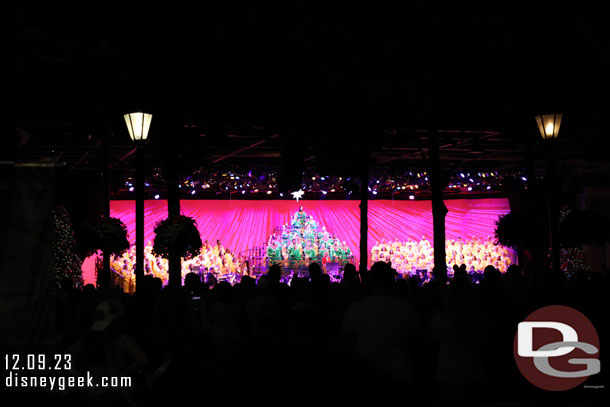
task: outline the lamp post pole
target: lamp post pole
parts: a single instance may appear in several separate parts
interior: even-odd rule
[[[130,136],[136,147],[136,171],[135,176],[136,208],[136,266],[135,270],[136,284],[136,290],[140,287],[144,274],[144,197],[145,193],[144,186],[144,166],[143,143],[146,141],[152,118],[151,114],[136,112],[124,115],[124,117]]]
[[[556,167],[554,154],[555,140],[558,136],[559,131],[562,119],[562,114],[547,114],[535,116],[539,129],[540,133],[546,145],[546,159],[547,163],[546,186],[547,206],[549,230],[549,240],[551,251],[551,269],[548,283],[553,285],[559,282],[561,270],[560,267],[560,252],[558,236],[558,213],[557,196]]]
[[[548,166],[547,171],[548,205],[549,223],[549,232],[551,251],[551,268],[550,283],[554,285],[560,281],[560,252],[558,234],[558,216],[557,193],[556,189],[557,185],[556,176],[556,167],[552,149],[552,141],[551,143],[551,151],[548,152],[547,163]]]
[[[144,275],[144,194],[144,186],[143,155],[142,146],[136,146],[136,161],[135,184],[136,200],[135,204],[136,216],[136,265],[135,269],[136,285],[136,290],[141,287],[141,283]]]

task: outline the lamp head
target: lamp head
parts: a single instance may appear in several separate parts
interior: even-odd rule
[[[125,114],[124,117],[128,130],[131,139],[135,142],[141,142],[146,141],[150,127],[150,124],[152,120],[152,114],[145,113],[141,112],[132,112],[134,113]]]
[[[536,116],[536,120],[539,128],[540,133],[543,139],[548,140],[557,138],[559,131],[562,119],[562,114],[548,114],[544,115],[540,115]]]

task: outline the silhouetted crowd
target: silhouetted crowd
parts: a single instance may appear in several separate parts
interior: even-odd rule
[[[183,287],[163,286],[161,280],[147,275],[133,296],[115,288],[97,289],[88,284],[82,291],[72,288],[68,280],[56,296],[59,341],[56,352],[73,354],[74,373],[89,371],[94,375],[132,376],[131,388],[76,391],[59,394],[63,405],[149,406],[166,405],[316,405],[388,405],[398,403],[416,405],[489,405],[500,402],[543,403],[556,400],[559,394],[536,389],[522,377],[513,360],[513,342],[518,323],[534,310],[547,304],[563,304],[575,307],[591,319],[603,340],[607,334],[608,280],[600,275],[586,273],[551,289],[533,287],[517,265],[511,265],[505,274],[488,265],[480,282],[472,283],[465,267],[455,267],[450,281],[436,275],[425,285],[416,277],[402,278],[384,262],[376,262],[369,271],[361,273],[348,263],[340,283],[332,283],[317,263],[310,264],[308,279],[294,275],[289,285],[282,283],[282,269],[276,264],[257,280],[247,276],[233,286],[225,281],[209,287],[194,273],[187,274]],[[576,389],[560,400],[592,396]]]

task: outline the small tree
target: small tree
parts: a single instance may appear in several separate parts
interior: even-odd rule
[[[99,250],[105,251],[112,255],[120,255],[130,247],[127,237],[127,229],[124,223],[119,218],[106,217],[102,217],[94,223],[85,223],[77,235],[77,247],[79,254],[87,257]]]
[[[172,285],[181,285],[181,258],[190,258],[199,254],[202,246],[201,238],[194,219],[190,217],[180,215],[178,216],[170,217],[158,223],[155,228],[155,237],[153,245],[153,254],[168,259],[169,265],[169,283]]]
[[[546,267],[545,261],[549,248],[549,237],[548,218],[543,212],[532,213],[517,211],[513,211],[500,217],[496,224],[495,236],[498,243],[516,249],[520,263],[526,271],[541,277],[542,270]]]
[[[118,256],[130,248],[130,244],[127,238],[127,229],[124,223],[120,219],[109,217],[103,217],[92,223],[85,223],[77,235],[77,251],[83,258],[87,257],[100,250],[109,255],[113,255]],[[98,285],[102,285],[102,281],[108,282],[110,277],[110,269],[103,269],[103,276],[98,273]]]
[[[55,286],[59,289],[62,280],[68,279],[72,281],[73,286],[79,288],[83,286],[82,269],[81,270],[82,262],[75,250],[75,238],[71,223],[66,208],[61,206],[54,210],[52,219],[53,223],[52,254],[52,269]]]

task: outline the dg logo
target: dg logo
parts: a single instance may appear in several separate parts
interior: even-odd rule
[[[519,369],[526,379],[536,386],[545,390],[556,391],[568,390],[579,386],[590,376],[600,372],[599,349],[599,339],[595,328],[588,318],[575,309],[565,306],[554,305],[540,308],[528,316],[523,322],[519,323],[513,346],[515,360]]]

